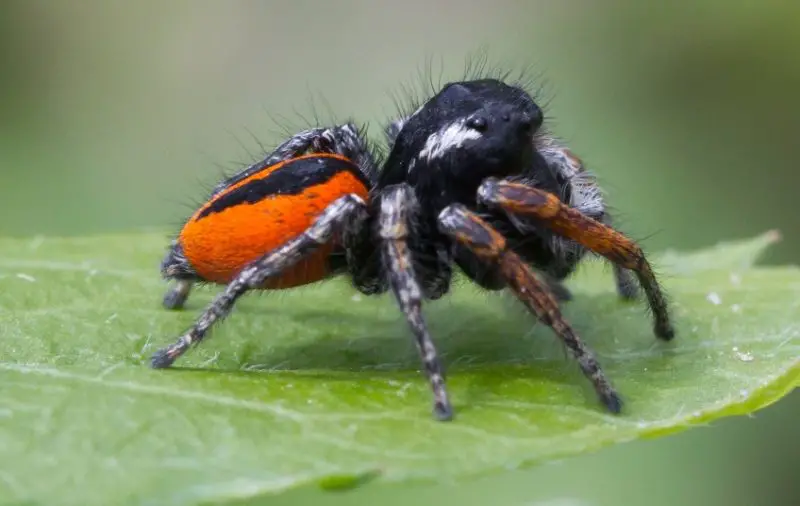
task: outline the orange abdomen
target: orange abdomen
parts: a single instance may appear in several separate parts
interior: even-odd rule
[[[315,154],[302,156],[267,167],[223,190],[200,208],[184,226],[179,237],[186,258],[198,275],[207,281],[224,284],[229,282],[248,264],[301,234],[309,228],[326,207],[340,197],[352,193],[366,200],[369,192],[368,181],[353,162],[341,156],[329,154]],[[288,288],[321,280],[329,276],[328,257],[336,245],[328,243],[277,277],[268,280],[263,288]]]

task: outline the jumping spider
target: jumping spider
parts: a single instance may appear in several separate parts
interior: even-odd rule
[[[422,314],[422,300],[439,298],[448,291],[454,264],[479,286],[492,291],[509,288],[526,307],[554,331],[574,356],[606,407],[617,414],[622,402],[591,352],[561,314],[557,300],[570,297],[560,282],[570,275],[589,249],[613,262],[618,291],[624,299],[637,296],[636,276],[651,308],[656,336],[667,341],[674,335],[667,304],[649,264],[638,245],[612,228],[600,189],[576,155],[543,129],[543,112],[524,89],[493,78],[448,83],[415,112],[390,124],[386,133],[392,149],[380,168],[363,133],[352,124],[306,130],[292,137],[263,160],[219,185],[205,204],[188,220],[162,263],[163,275],[178,282],[165,297],[166,307],[181,308],[196,280],[228,285],[176,343],[155,353],[152,366],[168,367],[193,344],[198,343],[216,321],[226,316],[239,297],[251,289],[286,288],[347,273],[358,291],[371,295],[391,290],[412,331],[433,392],[435,417],[446,421],[453,416],[437,352]]]

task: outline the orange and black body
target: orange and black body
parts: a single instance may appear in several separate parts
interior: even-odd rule
[[[327,207],[343,195],[354,194],[366,200],[369,193],[369,179],[352,160],[337,154],[322,153],[299,156],[273,164],[252,172],[245,177],[234,176],[233,183],[220,189],[186,221],[162,266],[165,276],[227,285],[247,265],[306,231]],[[322,280],[334,273],[330,257],[337,250],[342,250],[339,241],[333,241],[319,249],[275,278],[269,278],[262,288],[276,289],[294,287]]]

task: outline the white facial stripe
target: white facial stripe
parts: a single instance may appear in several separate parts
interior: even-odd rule
[[[474,129],[466,127],[464,120],[459,120],[430,135],[419,155],[419,157],[429,161],[442,156],[453,149],[460,148],[465,141],[477,139],[481,137],[481,133]]]

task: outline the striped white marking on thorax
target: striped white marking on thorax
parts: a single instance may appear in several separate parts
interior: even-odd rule
[[[420,158],[430,160],[441,157],[446,153],[453,149],[461,147],[465,141],[477,139],[482,136],[477,130],[467,127],[464,120],[459,120],[430,135],[419,155]]]

